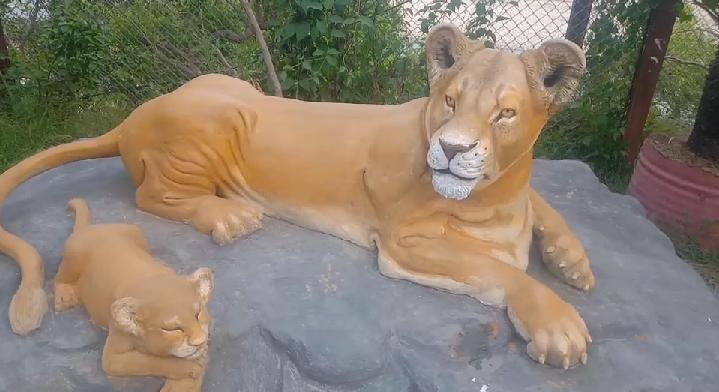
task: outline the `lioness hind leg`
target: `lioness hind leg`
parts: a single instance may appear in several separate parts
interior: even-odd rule
[[[587,291],[594,287],[595,280],[587,254],[582,244],[558,212],[551,207],[533,188],[530,192],[530,198],[534,215],[534,231],[540,241],[540,246],[542,253],[542,259],[547,268],[566,283],[581,290]]]
[[[261,227],[262,213],[250,205],[239,200],[231,200],[217,196],[215,187],[209,183],[207,178],[201,175],[192,176],[185,174],[174,181],[169,179],[167,175],[155,176],[151,174],[158,169],[147,167],[146,176],[136,193],[136,201],[139,208],[150,213],[172,220],[189,223],[202,233],[209,234],[218,245],[225,245],[240,237],[255,231]]]

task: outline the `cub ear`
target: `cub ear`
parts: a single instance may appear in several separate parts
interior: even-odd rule
[[[114,301],[111,307],[111,316],[117,326],[123,331],[132,335],[140,336],[144,333],[139,323],[139,301],[134,298],[129,297],[125,297]]]
[[[438,80],[445,75],[466,56],[476,51],[485,48],[482,42],[469,39],[454,25],[450,23],[443,23],[434,26],[428,34],[425,45],[426,49],[428,76],[431,87]]]
[[[554,114],[560,110],[573,99],[579,88],[579,84],[586,67],[586,59],[583,50],[572,42],[563,39],[545,41],[539,48],[525,51],[520,56],[525,65],[528,80],[531,88],[536,91],[545,104],[549,114]]]
[[[208,268],[204,267],[198,269],[189,277],[190,281],[194,282],[197,286],[198,293],[204,303],[207,303],[214,289],[214,275],[212,270]]]

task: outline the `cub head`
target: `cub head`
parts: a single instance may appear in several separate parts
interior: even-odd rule
[[[195,358],[204,353],[207,348],[210,317],[207,305],[214,286],[212,270],[201,267],[189,276],[169,275],[152,278],[133,287],[127,292],[128,296],[116,300],[111,307],[111,327],[116,328],[133,337],[135,343],[140,351],[160,356],[171,356],[181,358]]]
[[[578,46],[568,40],[549,40],[536,49],[528,50],[518,55],[508,51],[485,48],[481,42],[470,40],[452,24],[441,24],[432,29],[426,41],[427,62],[430,86],[430,95],[425,116],[425,125],[429,142],[427,161],[432,170],[434,190],[446,198],[466,199],[473,189],[482,187],[494,181],[522,157],[531,152],[541,130],[549,118],[571,100],[577,91],[580,79],[585,69],[585,55]]]

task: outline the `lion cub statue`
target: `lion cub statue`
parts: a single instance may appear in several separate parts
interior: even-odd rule
[[[90,224],[90,212],[85,200],[72,199],[69,206],[75,213],[75,227],[65,246],[64,256],[55,280],[55,310],[60,312],[82,303],[95,324],[108,329],[109,334],[103,350],[102,365],[105,372],[112,376],[159,376],[167,379],[162,392],[200,392],[207,362],[208,336],[210,318],[207,303],[213,289],[213,274],[209,268],[200,268],[189,276],[182,276],[153,258],[146,238],[138,227],[125,224]]]

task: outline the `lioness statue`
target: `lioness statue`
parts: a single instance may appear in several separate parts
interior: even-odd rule
[[[474,297],[487,305],[506,306],[512,323],[528,343],[528,355],[540,362],[566,368],[586,361],[590,334],[576,310],[551,290],[525,273],[533,230],[541,242],[544,264],[563,281],[583,291],[594,287],[594,279],[585,250],[563,219],[530,186],[534,145],[545,122],[574,96],[586,65],[582,50],[566,40],[552,40],[518,55],[508,51],[485,48],[481,43],[469,39],[451,24],[433,27],[426,40],[430,96],[398,105],[369,105],[310,102],[266,96],[244,81],[221,75],[202,75],[170,93],[143,104],[115,129],[97,138],[54,147],[29,158],[0,176],[0,201],[21,182],[42,171],[76,160],[120,155],[137,189],[136,200],[138,208],[169,219],[188,223],[223,245],[258,228],[264,214],[348,240],[361,246],[378,249],[378,262],[382,274]],[[22,281],[9,309],[13,330],[24,335],[38,326],[45,308],[41,259],[33,246],[4,231],[0,235],[0,249],[15,258],[22,268]]]
[[[85,200],[74,199],[70,201],[70,209],[75,213],[75,226],[65,245],[63,259],[54,282],[55,299],[55,311],[63,311],[78,305],[84,306],[95,324],[108,330],[108,336],[102,353],[102,367],[107,374],[114,376],[159,376],[167,379],[161,392],[200,392],[207,363],[210,318],[207,304],[214,287],[212,270],[201,267],[189,276],[182,276],[152,257],[147,240],[139,227],[126,224],[91,224],[90,212]]]

